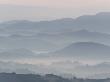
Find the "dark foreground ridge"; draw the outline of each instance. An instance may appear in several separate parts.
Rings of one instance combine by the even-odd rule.
[[[23,74],[9,73],[0,73],[0,82],[110,82],[110,79],[77,79],[79,78],[68,79],[62,78],[62,77],[51,74],[43,75],[45,76],[30,74]]]

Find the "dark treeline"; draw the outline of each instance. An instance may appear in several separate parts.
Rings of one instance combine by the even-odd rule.
[[[39,75],[29,74],[23,74],[9,73],[0,73],[0,82],[110,82],[110,79],[80,79],[73,77],[75,78],[69,79],[63,78],[59,76],[51,74],[47,74],[43,76]]]

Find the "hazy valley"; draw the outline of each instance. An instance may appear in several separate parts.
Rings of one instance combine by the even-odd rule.
[[[110,19],[110,15],[109,11],[104,13],[99,13],[95,15],[87,15],[81,16],[75,19],[69,18],[60,19],[56,20],[48,21],[42,21],[38,22],[25,20],[15,20],[3,22],[0,23],[0,61],[1,59],[0,66],[0,72],[7,72],[11,73],[12,72],[27,74],[31,73],[36,74],[45,74],[52,73],[58,75],[64,76],[65,77],[69,77],[69,78],[73,76],[87,78],[110,78],[110,32],[110,22],[109,24]]]

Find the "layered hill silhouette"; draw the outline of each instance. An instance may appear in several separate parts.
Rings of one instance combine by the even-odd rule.
[[[108,59],[110,57],[109,52],[110,54],[110,47],[103,44],[92,42],[79,42],[71,44],[70,45],[62,49],[55,52],[51,53],[52,54],[55,56],[60,57],[69,57],[87,59],[85,58],[89,59],[87,58],[92,59]]]
[[[55,33],[64,32],[70,30],[75,30],[86,29],[94,31],[103,32],[108,32],[109,34],[110,28],[109,30],[110,25],[109,20],[110,22],[110,13],[108,12],[101,12],[103,13],[99,13],[95,15],[84,15],[79,17],[75,19],[68,18],[64,19],[55,20],[51,21],[47,21],[35,22],[23,20],[19,21],[13,21],[5,22],[1,24],[0,23],[0,28],[5,28],[10,31],[11,30],[12,32],[12,30],[16,31],[19,30],[20,32],[20,29],[25,30],[29,30],[30,28],[31,32],[33,30],[39,32],[39,31],[42,32],[46,32]]]

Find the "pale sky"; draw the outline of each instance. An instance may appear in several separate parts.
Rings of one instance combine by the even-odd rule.
[[[100,7],[101,8],[110,7],[110,0],[0,0],[0,3],[3,4],[12,4],[27,5],[42,6],[47,6],[52,7],[50,6],[59,7],[74,7],[78,8],[83,7]]]
[[[30,19],[32,14],[33,15],[35,16],[35,14],[32,13],[38,13],[39,13],[39,15],[41,16],[37,16],[42,18],[41,19],[43,19],[52,18],[52,16],[54,20],[55,16],[57,18],[68,17],[75,17],[85,14],[94,14],[100,12],[110,12],[110,0],[0,0],[0,4],[4,4],[19,5],[28,6],[45,7],[50,8],[52,9],[48,9],[46,13],[44,8],[44,10],[38,9],[42,11],[40,11],[40,13],[37,11],[33,10],[34,11],[36,11],[31,13],[30,15],[29,13],[30,16],[27,15],[27,19],[29,17]],[[7,10],[10,12],[9,15],[6,16],[5,15],[5,19],[9,16],[11,19],[11,17],[13,18],[11,14],[10,9],[9,11],[7,7]],[[13,13],[15,13],[13,9],[12,14],[13,14],[17,16],[18,15]],[[54,14],[55,12],[55,14],[54,18],[52,15]],[[2,9],[2,13],[4,12]],[[38,17],[35,17],[33,18],[37,18]],[[56,9],[53,8],[58,8]],[[6,9],[4,10],[6,11]],[[39,19],[40,19],[41,18],[38,18]]]

